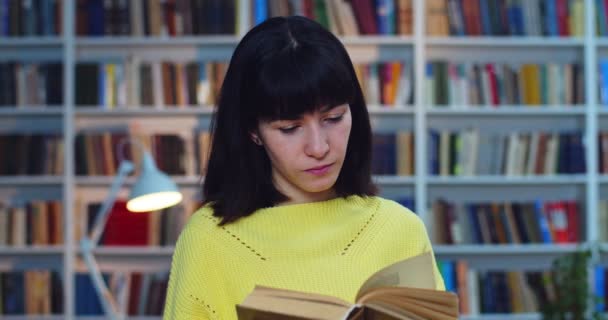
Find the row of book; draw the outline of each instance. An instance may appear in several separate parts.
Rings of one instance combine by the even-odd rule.
[[[63,0],[47,0],[43,1],[29,0],[24,1],[13,0],[9,1],[4,1],[0,2],[0,37],[35,36],[53,36],[61,34],[62,26],[62,12]]]
[[[443,200],[438,200],[432,203],[433,223],[433,239],[436,244],[516,244],[539,243],[576,243],[583,240],[581,230],[585,221],[581,218],[579,202],[573,200],[524,202],[498,203],[454,203]]]
[[[412,72],[413,66],[410,62],[392,61],[385,61],[385,62],[362,64],[355,64],[354,68],[366,101],[367,105],[380,105],[388,107],[404,106],[413,104],[413,76]]]
[[[571,105],[584,103],[584,83],[583,68],[581,64],[560,64],[556,63],[538,64],[527,63],[519,64],[497,63],[458,63],[443,61],[427,62],[425,78],[426,92],[426,101],[429,106],[449,106],[490,105],[494,106],[505,105]]]
[[[76,34],[84,36],[172,36],[218,34],[235,34],[237,10],[237,0],[174,0],[170,1],[158,0],[78,0],[76,11]]]
[[[555,279],[553,273],[549,270],[538,271],[477,270],[470,268],[467,262],[463,260],[456,261],[437,261],[446,286],[446,290],[457,293],[459,297],[459,309],[461,314],[466,315],[491,314],[512,314],[540,312],[542,306],[550,302],[554,302],[556,295]]]
[[[27,270],[11,271],[4,271],[0,272],[0,315],[40,315],[63,314],[63,288],[61,276],[58,271],[50,270],[28,269]]]
[[[500,175],[512,176],[533,175],[570,174],[584,173],[586,169],[585,152],[582,132],[512,132],[508,134],[498,133],[480,133],[478,129],[472,128],[455,132],[448,130],[431,130],[429,140],[429,174],[445,176]]]
[[[22,106],[43,105],[58,106],[63,103],[63,64],[54,62],[42,63],[19,62],[12,61],[8,62],[0,62],[0,107],[9,106]]]
[[[120,161],[124,159],[139,163],[141,158],[141,153],[136,145],[128,145],[122,150],[116,149],[121,146],[121,141],[130,137],[135,138],[145,146],[151,153],[159,169],[164,172],[171,175],[194,176],[203,174],[206,170],[207,158],[210,146],[210,134],[206,131],[199,131],[192,134],[159,134],[149,135],[132,132],[128,133],[124,132],[101,132],[97,133],[87,132],[80,132],[75,139],[75,162],[77,175],[94,175],[111,176],[115,175],[120,165]]]
[[[411,176],[414,174],[415,160],[414,154],[415,144],[413,131],[400,131],[396,133],[374,133],[372,137],[372,173],[378,175],[388,175]]]
[[[219,92],[228,64],[224,62],[206,62],[202,61],[185,63],[175,62],[147,62],[133,58],[120,63],[81,63],[76,66],[76,106],[98,106],[107,109],[130,107],[191,106],[211,106],[216,103]],[[413,97],[412,70],[410,62],[388,61],[379,63],[357,64],[355,69],[368,104],[393,106],[411,104]]]
[[[0,158],[0,175],[10,176],[15,175],[59,175],[63,173],[64,150],[64,144],[62,136],[54,133],[48,134],[0,134],[0,154],[5,155]]]
[[[254,24],[258,24],[270,17],[298,15],[313,19],[335,34],[347,36],[366,35],[412,35],[412,0],[365,0],[343,1],[319,0],[255,0],[252,7],[251,20]]]
[[[63,245],[64,241],[63,206],[62,201],[29,201],[17,204],[6,204],[0,203],[0,247],[7,246],[17,247],[32,246]]]
[[[99,246],[174,246],[181,231],[187,220],[190,215],[186,210],[185,205],[178,205],[158,211],[141,213],[135,213],[128,211],[125,200],[119,200],[114,203],[109,214],[107,222],[99,241]],[[86,214],[78,217],[81,221],[77,224],[81,226],[86,226],[87,233],[91,232],[92,227],[102,203],[91,202],[86,204]],[[76,230],[76,236],[78,240],[82,235],[84,230]]]
[[[426,2],[427,12],[427,34],[435,36],[552,36],[558,37],[575,36],[583,36],[585,17],[584,0],[492,0],[469,1],[455,0],[431,0]]]
[[[123,314],[130,316],[155,316],[162,315],[166,294],[169,273],[166,271],[160,271],[156,272],[121,272],[103,273],[102,276],[114,298],[116,298],[118,310]],[[75,286],[76,308],[75,312],[77,316],[100,315],[104,315],[103,310],[89,274],[83,273],[77,273],[75,277]]]
[[[224,62],[193,62],[187,63],[165,62],[149,62],[130,59],[121,63],[81,63],[76,65],[76,91],[75,101],[77,106],[100,106],[106,109],[129,107],[178,106],[210,106],[215,104],[228,64]]]

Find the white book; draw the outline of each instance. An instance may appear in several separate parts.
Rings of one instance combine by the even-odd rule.
[[[505,174],[508,176],[514,176],[517,172],[516,168],[517,162],[517,157],[519,150],[519,136],[517,132],[511,132],[508,137],[507,149],[506,166]]]
[[[469,308],[471,316],[475,316],[480,314],[480,302],[479,285],[478,287],[479,281],[478,272],[470,268],[467,271],[467,281],[466,279],[468,294],[469,292]]]
[[[18,247],[22,247],[26,245],[26,211],[24,207],[20,206],[12,207],[11,214],[12,225],[8,227],[12,229],[10,244],[13,246]]]
[[[560,98],[560,79],[562,79],[559,66],[555,63],[548,63],[547,66],[547,78],[548,86],[547,84],[548,96],[548,104],[552,106],[558,105],[561,103]]]
[[[538,156],[538,150],[540,138],[540,132],[535,132],[531,134],[529,147],[527,159],[526,158],[525,174],[530,175],[534,175],[536,161]]]
[[[128,107],[139,107],[141,103],[140,96],[141,89],[141,85],[139,73],[141,62],[137,56],[129,57],[125,65],[125,78],[127,99],[126,103]]]
[[[573,77],[573,71],[572,64],[564,64],[563,67],[563,98],[564,104],[574,104],[574,98],[573,91],[572,89],[574,80]]]
[[[402,106],[408,104],[411,99],[412,91],[412,87],[411,70],[409,62],[401,62],[402,69],[401,67],[401,72],[398,84],[397,94],[395,100],[395,106]]]
[[[556,174],[557,164],[557,159],[559,144],[559,133],[553,133],[548,137],[547,148],[547,152],[545,157],[545,161],[544,168],[545,168],[544,173],[550,175]]]
[[[130,4],[131,5],[130,10],[131,36],[144,36],[143,16],[144,18],[143,5],[143,1],[137,1],[131,1]],[[149,13],[145,13],[146,15]]]
[[[469,104],[469,97],[470,93],[468,75],[470,71],[470,67],[471,67],[470,63],[462,63],[457,66],[458,77],[457,80],[457,89],[460,93],[460,99],[459,103],[463,108],[467,108]]]
[[[380,92],[379,67],[378,63],[370,63],[366,69],[368,77],[367,78],[367,86],[366,90],[368,99],[368,105],[380,105]]]
[[[152,73],[152,86],[154,94],[154,104],[156,108],[162,108],[164,104],[164,94],[162,80],[162,62],[156,61],[151,63]]]

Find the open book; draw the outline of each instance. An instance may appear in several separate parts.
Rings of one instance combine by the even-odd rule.
[[[458,318],[458,298],[454,293],[435,290],[436,282],[431,254],[425,253],[393,264],[373,274],[360,288],[356,296],[356,305],[335,297],[317,294],[257,286],[253,290],[237,308],[237,313],[240,320],[254,320],[313,319],[341,320],[345,319],[354,320],[383,320],[396,319],[419,320],[449,320]]]

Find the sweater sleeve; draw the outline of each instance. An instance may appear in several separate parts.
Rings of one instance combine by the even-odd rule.
[[[201,297],[194,296],[194,292],[205,292],[204,287],[204,281],[201,281],[201,272],[204,272],[201,267],[200,258],[202,255],[200,245],[203,241],[201,231],[192,223],[188,223],[180,235],[176,245],[172,261],[163,317],[164,320],[199,319],[215,319]]]

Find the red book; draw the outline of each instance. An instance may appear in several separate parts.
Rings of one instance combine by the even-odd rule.
[[[568,243],[568,220],[566,207],[565,203],[560,201],[561,202],[549,202],[545,204],[545,209],[548,219],[550,222],[551,229],[555,243]]]
[[[361,34],[367,35],[372,34],[378,34],[375,12],[374,2],[371,0],[350,0]]]
[[[103,245],[132,246],[143,246],[148,245],[149,219],[149,215],[147,212],[135,213],[129,211],[126,207],[126,201],[118,200],[120,201],[116,201],[108,218],[106,226],[104,230]]]
[[[565,204],[567,209],[568,231],[568,241],[572,243],[576,243],[581,240],[580,233],[579,214],[579,210],[578,205],[576,201],[567,201]]]
[[[567,0],[555,0],[557,20],[558,24],[558,34],[561,36],[569,36],[570,34],[569,29],[568,18],[568,5]]]
[[[491,104],[494,105],[499,105],[500,101],[499,100],[498,88],[498,84],[494,67],[494,65],[490,63],[489,63],[485,65],[490,85],[491,95]]]

